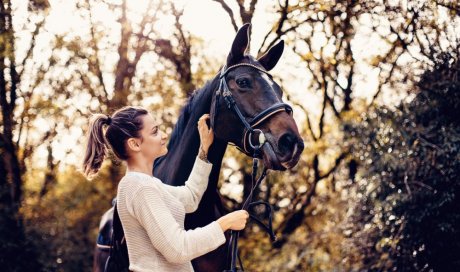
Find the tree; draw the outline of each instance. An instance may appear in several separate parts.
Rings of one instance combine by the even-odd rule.
[[[17,61],[16,40],[16,30],[13,23],[13,6],[11,1],[3,1],[0,5],[0,98],[1,112],[0,153],[1,157],[0,178],[0,196],[1,226],[0,235],[2,255],[0,259],[0,266],[9,271],[23,271],[40,268],[35,258],[35,249],[27,239],[24,233],[23,219],[19,211],[23,197],[23,180],[22,176],[24,164],[20,164],[27,152],[22,153],[19,147],[21,133],[15,135],[15,131],[21,131],[24,123],[16,121],[16,109],[18,105],[18,100],[24,101],[28,95],[28,90],[19,88],[24,74],[26,64],[31,58],[35,45],[35,39],[43,26],[48,5],[48,1],[29,1],[28,9],[31,16],[38,16],[37,23],[30,22],[32,25],[30,45],[23,59]]]
[[[401,104],[395,112],[385,107],[378,108],[363,119],[361,124],[349,131],[358,135],[353,152],[365,167],[356,186],[357,194],[351,214],[349,227],[350,239],[357,253],[356,260],[361,261],[363,269],[370,270],[439,271],[456,271],[460,264],[460,185],[458,181],[460,177],[460,162],[459,158],[460,142],[460,124],[456,115],[460,109],[460,65],[458,51],[452,53],[446,52],[435,55],[433,68],[425,72],[417,85],[417,94],[411,102]]]

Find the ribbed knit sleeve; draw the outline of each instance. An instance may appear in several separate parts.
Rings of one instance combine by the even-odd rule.
[[[165,203],[160,196],[161,192],[157,185],[152,186],[144,186],[136,191],[132,204],[134,215],[145,230],[153,245],[165,258],[168,262],[175,263],[183,263],[214,250],[225,242],[225,237],[223,231],[217,222],[215,221],[201,228],[185,231],[175,220]]]
[[[191,213],[195,211],[198,207],[200,201],[207,187],[208,183],[209,176],[212,168],[212,164],[204,161],[196,157],[194,165],[189,177],[184,186],[175,186],[165,185],[165,189],[181,201],[184,205],[186,213]]]

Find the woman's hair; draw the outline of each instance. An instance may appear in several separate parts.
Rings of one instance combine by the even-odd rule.
[[[124,160],[128,159],[128,154],[126,148],[126,141],[130,138],[141,138],[140,131],[143,127],[142,116],[148,114],[148,111],[140,107],[126,106],[116,111],[111,117],[103,114],[93,114],[90,120],[89,128],[87,134],[87,145],[83,163],[83,173],[89,178],[96,174],[101,166],[106,155],[107,148],[111,148],[114,153],[119,159]]]

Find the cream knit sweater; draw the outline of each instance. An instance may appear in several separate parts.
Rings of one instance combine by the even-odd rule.
[[[117,202],[119,215],[123,226],[127,243],[131,271],[155,271],[168,272],[193,271],[191,260],[215,249],[225,242],[225,236],[219,224],[215,221],[201,228],[185,231],[184,226],[185,214],[196,210],[203,194],[207,187],[208,179],[212,165],[203,161],[197,157],[191,173],[184,186],[177,187],[164,184],[158,179],[143,173],[128,171],[118,184]]]

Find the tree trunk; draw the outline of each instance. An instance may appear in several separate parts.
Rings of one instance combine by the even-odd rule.
[[[15,124],[13,117],[16,99],[16,90],[19,79],[16,69],[16,64],[14,54],[14,33],[12,21],[11,6],[10,1],[3,1],[0,5],[0,97],[1,115],[0,150],[1,157],[0,166],[0,239],[0,251],[2,255],[0,259],[0,265],[3,271],[39,271],[40,267],[36,260],[33,248],[30,244],[25,235],[21,214],[19,213],[22,197],[22,180],[16,145],[13,140],[13,131]],[[9,72],[9,83],[5,76],[5,72]]]

